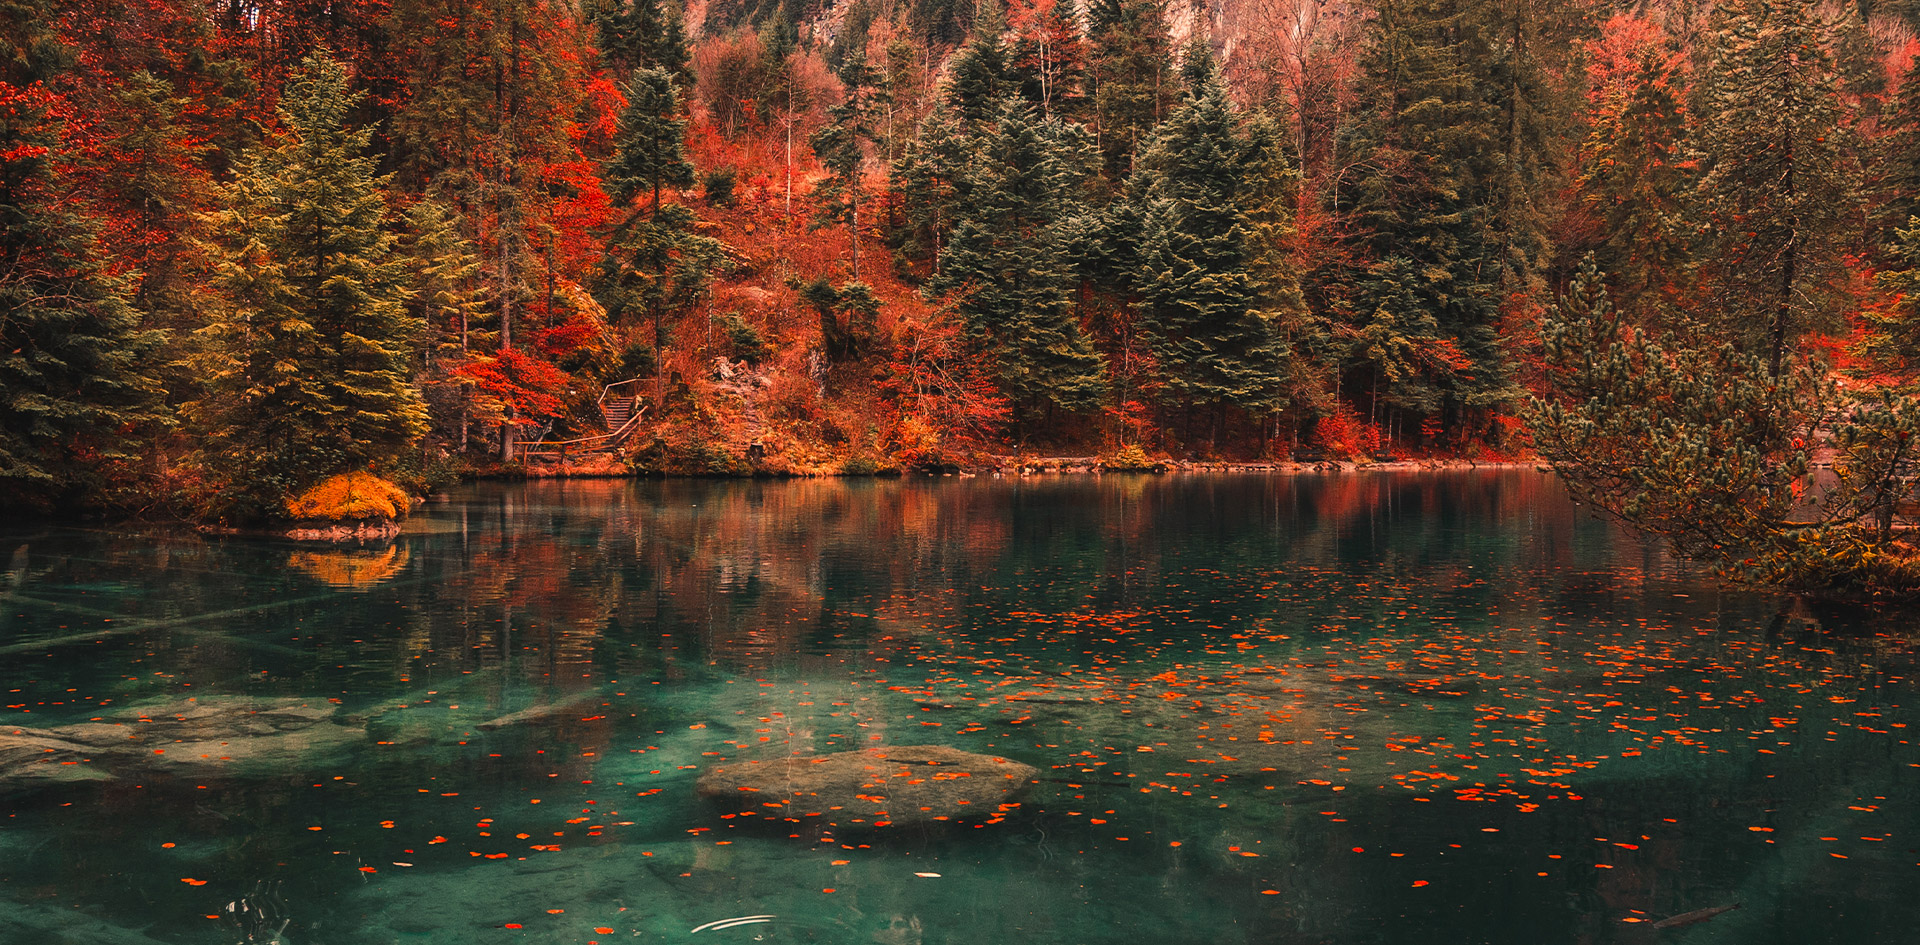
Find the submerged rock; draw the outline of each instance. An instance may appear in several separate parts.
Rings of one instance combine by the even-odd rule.
[[[1473,681],[1449,675],[1400,674],[1391,675],[1331,676],[1331,681],[1363,690],[1369,690],[1379,694],[1394,693],[1421,697],[1466,698],[1478,692],[1479,686]]]
[[[0,784],[43,785],[112,779],[112,775],[91,763],[91,752],[84,746],[30,728],[0,732]]]
[[[1030,788],[1039,770],[1005,758],[971,753],[944,746],[893,746],[822,755],[802,754],[774,760],[745,762],[712,768],[697,781],[700,796],[733,801],[749,800],[767,817],[766,803],[779,804],[787,818],[818,816],[840,826],[856,824],[871,826],[904,825],[997,814],[999,805],[1019,798]]]
[[[43,729],[24,728],[0,729],[0,783],[54,783],[108,778],[113,770],[223,766],[237,763],[280,767],[305,761],[365,738],[364,728],[336,723],[334,704],[295,697],[262,699],[232,696],[220,696],[126,707],[89,722]]]
[[[64,909],[14,902],[0,903],[0,928],[5,930],[8,942],[61,943],[65,945],[163,945],[162,940],[150,937],[140,931],[77,911],[79,906]]]

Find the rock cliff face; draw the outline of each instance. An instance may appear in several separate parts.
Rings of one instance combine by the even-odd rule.
[[[1223,62],[1230,59],[1239,41],[1257,29],[1285,30],[1298,35],[1302,25],[1326,18],[1359,15],[1347,0],[1167,0],[1162,4],[1173,49],[1180,49],[1196,31],[1208,31]],[[689,35],[696,38],[718,35],[743,24],[763,26],[779,6],[751,0],[689,0],[682,16]],[[940,0],[909,0],[906,21],[941,37],[952,46],[964,40],[973,23],[973,2],[950,3]],[[830,42],[841,34],[856,3],[816,4],[801,25],[811,36]],[[1012,21],[1037,3],[1032,0],[1013,0],[1002,4],[1004,17]],[[1245,26],[1250,20],[1259,25]]]
[[[877,827],[990,817],[1000,812],[1000,805],[1022,797],[1039,773],[1035,768],[1000,757],[974,754],[943,746],[894,746],[842,753],[792,756],[784,759],[741,763],[712,768],[701,777],[696,788],[702,797],[748,804],[762,816],[794,819],[818,817],[828,825],[842,827]]]

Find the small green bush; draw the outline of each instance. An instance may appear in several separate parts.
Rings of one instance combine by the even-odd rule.
[[[1112,471],[1151,471],[1159,468],[1160,464],[1151,459],[1138,444],[1126,446],[1102,460],[1102,468]]]
[[[737,313],[730,312],[720,317],[721,323],[736,356],[753,365],[758,365],[770,360],[773,355],[772,348],[755,327],[748,323]]]
[[[383,465],[380,470],[384,476],[415,494],[426,495],[457,484],[468,471],[468,465],[461,457],[439,450],[413,450]]]
[[[841,463],[840,470],[841,475],[858,476],[889,476],[901,474],[899,467],[891,463],[868,456],[862,455],[848,458]]]
[[[730,207],[736,204],[735,190],[737,182],[737,171],[727,166],[708,170],[704,176],[703,187],[706,199],[709,205],[717,207]]]

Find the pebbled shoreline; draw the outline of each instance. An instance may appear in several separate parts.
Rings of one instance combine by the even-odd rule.
[[[1100,457],[1042,457],[994,456],[977,463],[917,468],[884,468],[872,471],[757,469],[739,473],[645,470],[603,461],[578,464],[542,464],[519,467],[500,467],[476,471],[463,478],[474,480],[573,478],[578,479],[628,478],[822,478],[1030,476],[1035,475],[1177,474],[1181,473],[1240,474],[1294,474],[1347,472],[1436,471],[1533,467],[1548,468],[1536,460],[1401,459],[1376,461],[1197,461],[1165,460],[1146,466],[1115,467],[1106,465]]]

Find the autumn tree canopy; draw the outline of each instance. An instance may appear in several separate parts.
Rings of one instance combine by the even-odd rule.
[[[1684,469],[1704,455],[1728,487],[1673,491],[1787,529],[1772,502],[1819,488],[1820,463],[1898,441],[1914,380],[1919,118],[1912,5],[1768,2],[1566,5],[1457,0],[1225,3],[1203,18],[1157,0],[724,4],[692,11],[677,0],[400,0],[312,5],[17,1],[6,6],[0,113],[0,379],[8,399],[0,451],[8,505],[164,508],[190,515],[264,516],[314,476],[371,465],[419,489],[466,471],[574,462],[669,473],[821,472],[977,464],[1022,448],[1091,456],[1129,447],[1170,458],[1520,457],[1537,450],[1576,478],[1635,458]],[[1905,460],[1859,459],[1885,474],[1845,502],[1827,535],[1874,544],[1907,505]],[[1595,485],[1622,513],[1654,480]],[[1634,414],[1647,396],[1679,412]]]

